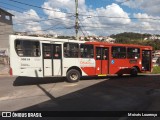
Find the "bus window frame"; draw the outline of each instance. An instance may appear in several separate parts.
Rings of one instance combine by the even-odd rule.
[[[74,42],[65,42],[63,43],[63,56],[64,56],[64,58],[79,58],[79,43],[74,43]],[[77,56],[73,56],[73,57],[67,56],[67,50],[65,49],[65,44],[74,44],[77,45],[77,51],[75,53],[77,52]],[[70,52],[71,50],[68,50],[68,52]],[[73,53],[74,53],[74,50],[73,50]],[[69,53],[70,55],[71,53]],[[70,48],[70,47],[69,47]],[[76,54],[75,54],[76,55]]]
[[[41,46],[40,41],[36,40],[20,39],[15,39],[14,43],[14,47],[16,54],[20,57],[41,57]],[[21,45],[21,42],[26,41],[24,42],[28,41],[33,42],[37,42],[39,47],[35,49],[32,50],[33,55],[34,53],[33,54],[34,50],[40,50],[38,51],[37,51],[39,55],[33,56],[27,56],[22,53],[24,55],[20,56],[18,53],[18,51],[22,51],[23,53],[24,49],[24,47],[22,44],[20,50],[16,50],[18,49],[16,45],[17,45],[17,41],[21,41],[20,42]]]
[[[94,58],[94,45],[91,44],[85,44],[85,43],[80,44],[80,46],[79,46],[80,58]],[[90,53],[87,52],[87,54],[84,56],[82,54],[84,54],[85,53],[84,50],[83,50],[83,52],[81,51],[81,49],[83,45],[83,49],[85,48],[87,48],[87,51],[88,51],[88,49],[90,50]],[[92,49],[90,49],[92,47]],[[91,47],[88,46],[91,46]],[[91,50],[93,50],[91,51]],[[92,55],[91,54],[92,53]],[[87,57],[87,56],[89,56]],[[85,47],[84,46],[85,46]],[[87,46],[87,47],[86,47]]]
[[[52,57],[51,50],[52,52],[51,44],[44,44],[43,47],[43,59],[52,59]],[[47,49],[45,49],[46,46]],[[49,49],[48,50],[48,48],[49,48]]]
[[[126,46],[112,46],[111,49],[111,55],[113,59],[126,59],[127,57],[127,51]],[[120,52],[120,53],[126,53],[124,55],[126,56],[122,57],[113,57],[114,52],[113,54],[113,48],[125,48],[125,52]],[[120,54],[116,50],[116,53],[118,53],[118,54],[117,54],[115,55],[119,55]]]
[[[140,57],[140,48],[136,47],[127,47],[127,54],[127,59],[139,59]],[[134,49],[138,49],[138,52],[132,52],[132,55],[134,53],[136,53],[139,55],[136,57],[135,54],[134,55],[134,57],[128,57],[128,53],[131,53],[131,52],[128,52],[128,49],[131,49],[129,48]]]

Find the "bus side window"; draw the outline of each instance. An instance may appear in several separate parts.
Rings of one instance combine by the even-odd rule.
[[[21,42],[20,40],[16,40],[15,43],[15,48],[18,55],[19,56],[23,56],[23,51],[22,47]]]
[[[100,48],[96,48],[96,60],[101,60],[101,49]]]
[[[39,42],[35,42],[35,44],[33,44],[33,47],[34,51],[33,56],[40,56],[40,47]]]
[[[67,42],[65,43],[64,44],[64,57],[69,58],[78,58],[78,56],[79,44],[77,43],[71,43]]]
[[[112,58],[121,59],[125,59],[126,57],[126,48],[124,47],[119,46],[115,46],[113,47],[112,48]]]
[[[55,45],[53,49],[54,49],[53,52],[53,58],[56,59],[61,59],[61,45]]]
[[[51,59],[51,46],[50,45],[46,45],[46,43],[43,47],[43,58],[46,59]]]
[[[94,57],[93,50],[93,45],[83,44],[81,44],[80,47],[80,57],[83,58],[93,58]]]
[[[140,49],[138,48],[127,48],[127,58],[132,59],[138,59],[140,56]]]
[[[69,54],[67,50],[67,47],[64,47],[64,57],[69,57]]]

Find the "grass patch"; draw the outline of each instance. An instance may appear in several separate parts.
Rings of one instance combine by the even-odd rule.
[[[155,74],[160,74],[160,66],[154,66],[153,69],[152,73]]]

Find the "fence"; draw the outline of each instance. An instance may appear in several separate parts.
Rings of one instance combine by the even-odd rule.
[[[7,56],[0,56],[0,64],[9,65],[9,57]]]
[[[0,56],[0,75],[4,75],[9,74],[9,57],[7,56]]]

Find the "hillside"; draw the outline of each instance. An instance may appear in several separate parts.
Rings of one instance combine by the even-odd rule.
[[[148,39],[153,35],[149,34],[144,34],[136,33],[127,32],[118,34],[114,35],[109,36],[113,38],[116,39],[116,43],[131,44],[137,44],[149,46],[152,46],[154,50],[159,50],[160,48],[160,40],[156,39],[158,40]],[[160,35],[155,35],[159,37]],[[144,39],[147,38],[147,40]]]

